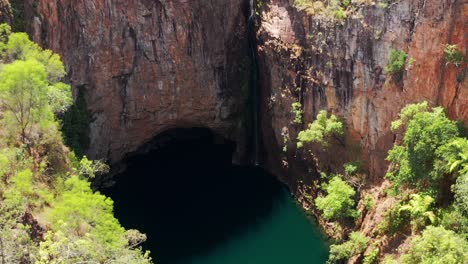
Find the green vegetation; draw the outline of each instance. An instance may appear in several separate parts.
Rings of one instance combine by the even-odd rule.
[[[89,125],[93,120],[92,114],[88,111],[86,102],[85,97],[85,92],[84,87],[80,87],[75,103],[62,115],[62,130],[64,135],[64,139],[67,145],[75,152],[78,157],[82,157],[85,151],[89,146]]]
[[[366,195],[364,199],[364,204],[366,209],[368,210],[372,210],[375,206],[375,202],[374,198],[370,195]]]
[[[304,10],[308,15],[327,14],[333,14],[329,17],[334,17],[339,20],[346,18],[346,9],[350,6],[351,2],[350,0],[333,0],[329,1],[311,0],[294,0],[294,6],[300,10]]]
[[[363,264],[372,264],[377,263],[377,259],[380,253],[380,251],[378,247],[374,247],[368,254],[366,254],[363,260]]]
[[[391,49],[389,59],[388,65],[386,66],[385,71],[390,74],[395,74],[400,73],[404,71],[407,63],[408,56],[406,52],[393,49]]]
[[[463,63],[465,59],[464,55],[463,55],[462,51],[459,50],[457,45],[456,44],[450,45],[451,44],[447,44],[444,50],[445,58],[447,61],[447,63],[451,63],[455,65],[457,67]]]
[[[409,264],[450,264],[465,263],[468,259],[468,244],[466,240],[452,231],[444,229],[443,227],[438,227],[428,226],[422,233],[422,235],[414,238],[410,246],[409,252],[402,257],[402,262]]]
[[[313,123],[309,124],[308,129],[300,132],[298,136],[298,140],[297,147],[299,148],[303,147],[305,143],[313,142],[323,144],[321,145],[328,146],[329,142],[332,137],[338,137],[344,135],[344,126],[342,122],[333,114],[329,119],[327,116],[327,111],[323,110],[318,113],[317,118]]]
[[[318,209],[322,211],[324,218],[328,220],[337,219],[348,217],[356,217],[358,212],[354,209],[355,203],[354,198],[356,191],[338,176],[334,176],[328,184],[324,184],[323,188],[328,194],[324,197],[320,197],[316,198],[315,203]]]
[[[450,170],[453,163],[449,165],[446,161],[452,160],[458,156],[457,150],[454,146],[455,142],[461,143],[467,139],[458,138],[460,134],[456,123],[448,119],[442,108],[436,107],[430,110],[426,102],[418,104],[410,105],[404,108],[400,114],[400,119],[391,124],[393,131],[406,127],[406,131],[404,135],[403,140],[400,144],[396,144],[389,152],[387,159],[393,164],[387,176],[394,184],[396,189],[402,187],[415,188],[419,190],[426,190],[434,196],[440,192],[441,181],[451,174]]]
[[[360,233],[358,232],[352,232],[350,235],[350,239],[346,242],[342,244],[336,245],[331,245],[330,249],[330,253],[329,262],[333,263],[339,260],[348,259],[356,255],[363,253],[367,246],[369,239]]]
[[[294,118],[293,122],[297,124],[302,124],[303,120],[303,113],[302,106],[300,102],[296,102],[292,103],[292,113],[294,114]]]
[[[91,161],[85,158],[78,160],[64,145],[56,116],[64,113],[72,102],[71,97],[70,86],[61,82],[65,72],[59,56],[48,50],[43,50],[29,39],[25,33],[12,33],[8,26],[0,24],[0,213],[0,263],[152,263],[149,255],[137,246],[147,238],[135,230],[125,230],[113,215],[113,204],[112,200],[92,190],[87,179],[107,171],[109,167],[101,162]]]
[[[416,231],[425,226],[428,222],[435,223],[436,221],[436,217],[434,213],[430,209],[431,205],[433,204],[434,200],[431,196],[426,195],[422,196],[418,194],[412,194],[409,202],[403,205],[398,209],[400,212],[404,212],[408,214],[410,219],[411,219],[411,223],[413,231]]]

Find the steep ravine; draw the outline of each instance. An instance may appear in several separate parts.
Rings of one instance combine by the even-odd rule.
[[[319,166],[326,170],[339,171],[344,162],[359,159],[367,164],[370,183],[379,184],[387,168],[385,157],[394,140],[389,123],[396,118],[399,111],[405,104],[427,100],[432,104],[446,107],[451,118],[468,123],[468,85],[465,66],[457,67],[446,62],[443,51],[446,44],[455,44],[466,53],[467,39],[466,29],[468,4],[464,1],[432,0],[417,1],[405,0],[394,2],[383,8],[375,4],[362,4],[344,20],[335,20],[325,16],[310,16],[294,7],[291,0],[267,0],[262,2],[257,34],[258,42],[258,55],[261,91],[261,126],[265,152],[277,154],[264,156],[263,164],[280,175],[298,194],[302,180],[311,184],[315,177],[313,161],[307,151],[296,149],[296,139],[298,132],[314,119],[319,110],[324,109],[341,117],[346,122],[346,141],[336,145],[328,152],[319,153]],[[404,73],[401,80],[396,82],[385,71],[391,48],[406,51],[410,58],[411,64]],[[304,112],[303,125],[293,124],[292,102],[301,102]],[[287,152],[281,151],[286,144]]]
[[[311,16],[293,6],[294,1],[282,0],[262,0],[257,33],[258,43],[258,60],[261,90],[261,125],[264,153],[262,164],[278,175],[288,184],[298,200],[318,217],[322,226],[331,236],[334,226],[323,219],[310,202],[314,198],[321,181],[316,169],[328,173],[343,173],[343,163],[356,161],[361,162],[366,171],[365,184],[360,190],[361,198],[369,195],[378,203],[374,209],[364,213],[351,229],[358,230],[371,238],[387,210],[395,203],[394,199],[386,195],[384,190],[389,184],[383,179],[389,164],[384,160],[395,139],[389,125],[397,116],[401,108],[407,104],[425,100],[431,104],[445,106],[450,118],[468,123],[468,84],[466,76],[466,64],[457,67],[446,62],[443,48],[448,44],[456,44],[465,55],[468,50],[466,29],[468,4],[464,1],[414,0],[392,1],[389,5],[367,4],[354,4],[344,19],[335,19],[331,16],[316,14]],[[345,122],[345,138],[343,142],[337,141],[329,148],[324,150],[320,145],[309,145],[302,149],[296,147],[298,132],[306,128],[322,108],[338,116]],[[409,55],[409,63],[401,76],[395,78],[385,72],[391,49],[402,50]],[[398,248],[404,246],[408,239],[395,240],[385,236],[380,240],[381,252],[399,254]],[[295,102],[301,102],[303,113],[303,124],[295,124],[291,105]],[[360,263],[363,259],[351,258],[349,263]]]
[[[253,150],[254,161],[262,166],[279,177],[306,207],[311,206],[303,199],[305,191],[315,194],[310,188],[319,180],[317,171],[340,172],[344,162],[360,160],[367,169],[366,184],[362,191],[373,195],[379,202],[377,208],[360,219],[358,228],[366,235],[372,232],[381,215],[392,202],[381,195],[387,183],[382,179],[388,166],[385,158],[395,139],[389,126],[405,104],[427,100],[432,105],[443,105],[452,119],[468,122],[468,87],[465,64],[458,68],[445,60],[443,51],[446,44],[456,44],[466,55],[468,47],[466,30],[468,3],[462,0],[409,0],[393,1],[387,6],[363,3],[355,6],[345,19],[337,20],[318,14],[311,16],[293,6],[293,0],[233,1],[150,1],[146,0],[130,1],[66,1],[26,0],[29,31],[35,40],[61,54],[66,64],[70,80],[75,90],[86,89],[88,106],[95,118],[91,125],[89,156],[117,163],[162,132],[175,127],[207,127],[223,137],[238,142],[237,160],[248,160],[248,144]],[[301,150],[296,149],[297,134],[307,126],[323,108],[345,120],[346,138],[325,151],[313,145]],[[409,56],[411,62],[399,78],[393,78],[385,72],[391,49],[404,50]],[[295,124],[291,106],[292,102],[300,102],[304,110],[303,124]],[[252,123],[247,117],[253,108],[255,114]],[[255,22],[250,7],[257,7]],[[249,96],[257,99],[252,106],[248,100]],[[252,29],[257,31],[252,39]]]

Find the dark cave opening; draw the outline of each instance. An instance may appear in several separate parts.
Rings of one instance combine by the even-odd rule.
[[[285,192],[285,187],[274,178],[258,167],[232,165],[232,155],[235,150],[235,143],[220,138],[206,128],[191,128],[189,129],[173,129],[159,135],[142,149],[141,153],[125,160],[126,169],[115,177],[115,186],[101,190],[114,200],[115,214],[125,228],[135,228],[148,235],[148,239],[143,246],[151,251],[156,263],[188,263],[183,260],[191,256],[204,254],[222,243],[255,227],[270,215],[276,202]]]

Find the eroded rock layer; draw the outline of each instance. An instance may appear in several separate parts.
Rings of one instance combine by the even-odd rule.
[[[112,162],[117,162],[127,153],[134,151],[161,132],[174,127],[207,127],[225,137],[237,141],[240,155],[244,148],[246,125],[245,120],[250,62],[248,56],[245,9],[245,0],[199,1],[175,0],[153,0],[119,1],[98,0],[94,1],[80,0],[49,1],[45,0],[29,0],[25,9],[32,24],[29,30],[34,39],[43,45],[61,54],[66,65],[70,80],[75,90],[85,89],[88,106],[95,119],[90,125],[90,147],[88,153],[92,158],[105,158]]]
[[[466,55],[468,41],[466,33],[468,5],[464,0],[402,0],[386,5],[364,4],[349,10],[346,19],[335,19],[319,14],[310,16],[294,7],[291,0],[265,0],[260,9],[261,18],[257,34],[259,42],[258,50],[262,90],[262,124],[266,153],[280,153],[276,155],[267,155],[264,161],[273,171],[282,171],[282,177],[294,189],[303,181],[311,181],[315,178],[313,156],[307,151],[312,149],[320,165],[338,172],[344,162],[361,160],[367,163],[371,182],[379,182],[387,168],[385,157],[394,140],[390,125],[405,104],[426,100],[432,104],[446,107],[451,118],[461,120],[468,124],[468,85],[466,77],[466,64],[457,67],[445,61],[444,50],[445,44],[457,44],[459,49]],[[306,127],[321,109],[325,109],[342,117],[346,124],[346,141],[322,151],[320,145],[298,150],[296,146],[298,132]],[[405,73],[394,76],[385,72],[391,49],[404,50],[409,57]],[[291,106],[292,102],[301,102],[304,112],[304,124],[293,124],[294,116]]]

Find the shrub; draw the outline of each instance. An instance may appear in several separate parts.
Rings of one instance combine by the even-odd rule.
[[[465,239],[468,239],[468,217],[462,214],[458,208],[450,207],[441,212],[440,223],[440,225],[447,229],[451,230],[461,235],[464,235]]]
[[[456,184],[452,185],[452,189],[455,195],[455,205],[460,212],[462,213],[466,216],[468,216],[468,173],[466,173],[457,178]]]
[[[363,235],[359,232],[352,232],[350,235],[350,239],[346,242],[342,244],[338,245],[331,245],[330,249],[330,253],[329,262],[335,262],[339,260],[348,259],[354,256],[363,253],[367,246],[369,239]]]
[[[397,129],[406,125],[406,131],[404,135],[402,144],[396,144],[388,153],[387,160],[393,162],[387,177],[392,180],[396,189],[404,185],[425,190],[429,187],[429,192],[435,195],[438,191],[439,185],[445,174],[439,171],[434,169],[437,160],[443,159],[443,153],[438,154],[437,149],[454,140],[460,134],[456,123],[448,119],[444,112],[443,108],[437,107],[430,110],[425,110],[426,103],[418,105],[411,105],[404,108],[400,114],[400,119],[392,124],[392,128]]]
[[[363,264],[372,264],[377,263],[377,259],[380,253],[380,251],[378,247],[375,247],[364,257]]]
[[[468,244],[466,240],[458,235],[454,232],[440,227],[428,226],[422,233],[422,235],[414,238],[411,243],[407,254],[402,256],[402,262],[409,264],[450,264],[465,263],[468,259]]]
[[[354,208],[355,202],[353,198],[356,193],[355,190],[339,177],[336,176],[331,179],[329,183],[324,185],[323,189],[328,193],[325,197],[320,197],[316,198],[315,203],[319,210],[323,211],[323,215],[325,219],[329,220],[341,218],[346,217],[353,217],[357,216],[357,212]]]
[[[401,231],[405,225],[409,223],[410,219],[410,216],[408,212],[403,210],[400,210],[401,206],[401,202],[397,204],[391,208],[386,212],[383,220],[378,226],[379,233],[384,234],[392,235],[399,231]]]
[[[447,61],[447,63],[451,63],[455,65],[457,67],[461,64],[462,64],[465,59],[463,53],[459,50],[457,45],[453,44],[454,45],[447,44],[444,50],[445,57]]]
[[[327,116],[327,111],[323,110],[318,113],[317,118],[313,123],[309,124],[308,129],[300,132],[298,136],[298,141],[297,145],[300,149],[305,143],[314,142],[319,143],[325,146],[327,146],[331,137],[343,136],[344,132],[344,128],[343,124],[335,115],[331,115],[329,119]]]
[[[364,199],[364,204],[366,209],[369,210],[373,209],[375,206],[375,202],[374,198],[370,195],[366,195]]]
[[[434,201],[434,200],[431,196],[425,195],[424,196],[417,194],[412,194],[410,201],[406,204],[402,205],[399,209],[401,211],[405,211],[410,215],[412,228],[415,231],[422,227],[429,221],[434,224],[436,221],[436,217],[434,213],[429,210]]]
[[[302,106],[300,102],[294,102],[292,105],[292,113],[294,113],[295,117],[293,122],[297,124],[301,124],[302,123],[303,113]]]
[[[338,20],[344,20],[347,16],[346,11],[342,8],[340,8],[336,10],[334,16],[335,14],[335,18]]]
[[[385,69],[386,72],[390,74],[394,74],[399,73],[404,71],[407,62],[408,56],[406,52],[393,49],[390,52],[390,54],[389,61],[387,66]]]

